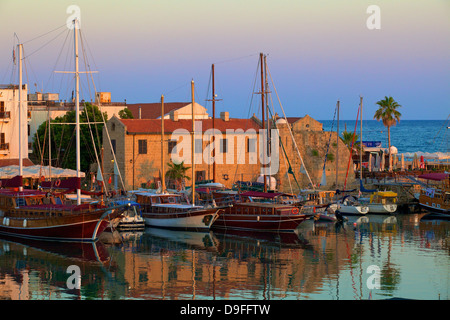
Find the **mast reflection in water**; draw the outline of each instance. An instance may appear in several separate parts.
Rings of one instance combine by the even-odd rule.
[[[148,228],[143,232],[113,233],[94,243],[53,243],[0,238],[0,299],[27,300],[46,299],[102,299],[225,300],[239,299],[260,300],[275,300],[310,299],[333,300],[385,299],[395,297],[414,299],[449,299],[449,239],[450,221],[423,220],[420,214],[382,216],[369,214],[362,217],[349,217],[349,221],[341,224],[306,221],[293,233],[286,233],[188,232]],[[79,266],[81,271],[81,289],[68,289],[66,281],[70,275],[66,269],[71,265]],[[379,269],[379,288],[370,287],[371,266]]]

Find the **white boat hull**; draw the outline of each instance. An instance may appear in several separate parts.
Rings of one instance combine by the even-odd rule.
[[[368,213],[369,212],[369,208],[366,206],[351,206],[341,205],[338,207],[338,211],[343,214],[354,214],[363,215]]]
[[[395,204],[384,204],[386,205],[380,204],[367,204],[366,206],[370,207],[369,208],[369,212],[372,213],[379,213],[383,214],[390,213],[394,213],[397,209],[397,205]]]
[[[185,230],[199,230],[210,229],[212,225],[218,216],[217,212],[206,212],[201,214],[193,213],[189,213],[177,214],[175,218],[173,215],[168,215],[165,218],[163,214],[158,216],[154,215],[150,216],[146,214],[143,215],[146,226],[162,228]]]

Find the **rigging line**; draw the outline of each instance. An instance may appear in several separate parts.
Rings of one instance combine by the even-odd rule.
[[[170,91],[166,93],[163,93],[164,96],[167,96],[175,91],[176,91],[187,86],[191,84],[190,80],[189,82],[187,82],[174,89],[173,89]]]
[[[79,30],[80,34],[80,38],[83,37],[82,43],[83,47],[83,50],[85,50],[84,47],[84,43],[92,59],[94,66],[98,71],[99,69],[95,61],[94,55],[93,55],[91,51],[86,37],[85,34],[81,28]],[[91,72],[91,76],[94,87],[95,92],[97,92],[93,78],[93,76]],[[99,83],[99,87],[101,88],[100,79],[100,77],[97,77],[98,83]],[[89,66],[89,71],[90,69],[90,64]]]
[[[299,184],[293,171],[289,160],[287,156],[286,149],[285,151],[284,145],[282,141],[279,131],[278,127],[275,121],[275,125],[278,135],[279,139],[279,143],[281,144],[285,158],[286,158],[287,162],[289,165],[287,172],[288,173],[292,173],[295,181],[300,191],[301,188]],[[273,114],[269,107],[268,109],[269,111],[271,116],[273,117]],[[293,172],[289,172],[289,171],[291,171]],[[290,184],[290,179],[289,182]],[[292,188],[291,189],[292,191]]]
[[[344,186],[344,191],[346,188],[348,173],[349,169],[351,160],[352,158],[353,147],[356,134],[356,132],[358,121],[360,110],[361,105],[360,107],[359,105],[358,109],[357,116],[355,124],[355,127],[353,135],[351,147],[349,159],[347,169],[345,181]]]
[[[103,122],[104,124],[105,132],[107,136],[111,152],[113,156],[114,164],[117,165],[117,170],[122,188],[125,189],[125,185],[120,171],[118,167],[117,160],[112,144],[108,129],[107,128],[106,123],[103,112],[100,112],[102,117]],[[101,173],[102,175],[104,174],[102,173]],[[103,180],[103,175],[102,178]]]
[[[24,60],[24,65],[26,72],[27,83],[31,83],[30,82],[28,78],[28,68],[30,68],[31,72],[35,79],[35,84],[38,84],[39,82],[35,72],[33,68],[30,60],[28,59],[29,60]],[[23,52],[25,52],[23,46],[22,48]],[[30,88],[28,88],[28,91],[30,91]],[[36,88],[37,90],[37,85]]]
[[[301,164],[305,170],[307,176],[311,184],[312,189],[315,190],[315,187],[307,170],[302,157],[301,155],[295,139],[292,133],[292,131],[290,125],[288,125],[289,132],[296,149],[298,155],[301,161]],[[284,117],[287,123],[287,118],[285,114],[284,109],[282,106],[281,102],[272,78],[269,67],[267,67],[267,70],[272,83],[272,85],[280,105]]]
[[[57,30],[61,28],[66,26],[66,24],[63,25],[58,27],[54,29],[43,34],[31,39],[24,42],[21,44],[25,44],[27,43],[35,40],[40,38]]]
[[[85,69],[89,71],[89,73],[86,73],[86,75],[87,83],[91,83],[89,81],[89,74],[91,78],[91,80],[93,85],[94,93],[97,92],[95,85],[94,78],[93,80],[90,64],[88,60],[88,57],[86,53],[85,46],[85,42],[80,28],[80,39],[83,55],[85,67]],[[90,87],[88,84],[89,92],[89,97],[91,97],[91,94]],[[95,99],[95,93],[94,95],[94,101]],[[91,100],[92,102],[92,97]]]
[[[69,36],[70,32],[68,31],[65,39],[62,46],[54,65],[53,70],[54,71],[56,70],[56,67],[58,63],[60,58],[61,58],[62,53],[66,45],[67,40]],[[50,79],[54,78],[54,73],[55,72],[51,72],[46,84],[46,87],[50,86],[49,85]]]
[[[255,55],[259,55],[259,53],[254,53],[254,54],[238,57],[220,61],[213,64],[218,64],[230,62],[239,60],[255,56]]]
[[[27,56],[22,59],[24,59],[29,57],[40,50],[46,46],[58,37],[63,33],[67,31],[65,30],[64,30],[61,32],[53,38],[37,49]]]
[[[327,158],[329,150],[330,142],[331,142],[331,138],[333,131],[334,123],[336,115],[337,109],[337,107],[336,106],[333,118],[333,120],[330,132],[329,139],[327,146],[327,150],[325,156],[323,168],[323,171],[325,171],[326,161],[327,163]]]
[[[435,141],[435,139],[439,134],[442,128],[447,126],[447,123],[450,118],[450,113],[449,115],[442,126],[439,129],[435,136],[433,137],[432,142],[433,144]]]
[[[255,92],[256,82],[258,76],[258,72],[260,65],[259,58],[258,61],[255,73],[254,79],[253,86],[252,90],[251,90],[248,98],[246,99],[250,100],[250,105],[248,110],[247,119],[250,119],[251,107],[251,106],[253,102],[253,93]],[[237,172],[238,170],[238,166],[236,166],[234,177],[234,181],[236,181]],[[246,128],[247,129],[248,127],[248,123]],[[248,104],[248,101],[247,102]],[[256,149],[256,146],[255,147]]]

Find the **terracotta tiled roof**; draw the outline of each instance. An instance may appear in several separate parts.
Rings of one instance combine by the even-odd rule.
[[[127,104],[127,108],[132,112],[134,119],[139,119],[139,107],[141,107],[141,119],[156,119],[161,116],[161,103],[139,103],[135,104]],[[171,113],[170,111],[178,109],[190,104],[190,102],[164,102],[164,110],[165,114]]]
[[[19,159],[0,159],[0,167],[8,166],[13,165],[19,165]],[[22,161],[23,166],[33,166],[34,164],[30,159],[26,158],[25,157]]]
[[[161,119],[119,119],[127,128],[127,133],[140,133],[144,134],[161,133]],[[220,119],[215,119],[215,129],[225,134],[227,129],[241,129],[245,131],[249,129],[253,129],[257,131],[262,128],[252,119],[238,119],[232,118],[226,121]],[[174,121],[170,119],[166,119],[164,123],[164,130],[166,133],[170,133],[182,128],[190,132],[192,129],[192,121],[188,119],[181,119],[177,121]],[[212,119],[205,119],[201,120],[195,120],[197,127],[201,121],[202,132],[212,128]]]

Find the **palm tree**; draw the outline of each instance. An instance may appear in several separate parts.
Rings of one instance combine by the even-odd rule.
[[[350,132],[349,132],[345,129],[342,133],[341,141],[345,144],[348,148],[350,152],[352,148],[352,143],[353,145],[353,152],[356,152],[358,155],[358,151],[360,148],[360,142],[358,141],[359,137],[360,136],[354,133]]]
[[[190,180],[191,178],[190,177],[186,175],[186,171],[190,169],[190,167],[185,167],[184,165],[184,161],[182,161],[182,162],[178,164],[170,162],[166,164],[169,166],[169,170],[167,170],[166,175],[167,177],[172,179],[176,181],[177,187],[181,187],[182,183],[184,179]]]
[[[390,127],[395,125],[400,121],[401,113],[397,110],[400,106],[390,95],[389,97],[385,96],[385,99],[375,103],[380,107],[376,111],[373,118],[379,121],[382,121],[384,126],[388,128],[388,140],[389,162],[389,171],[392,171],[391,164],[391,152]]]

